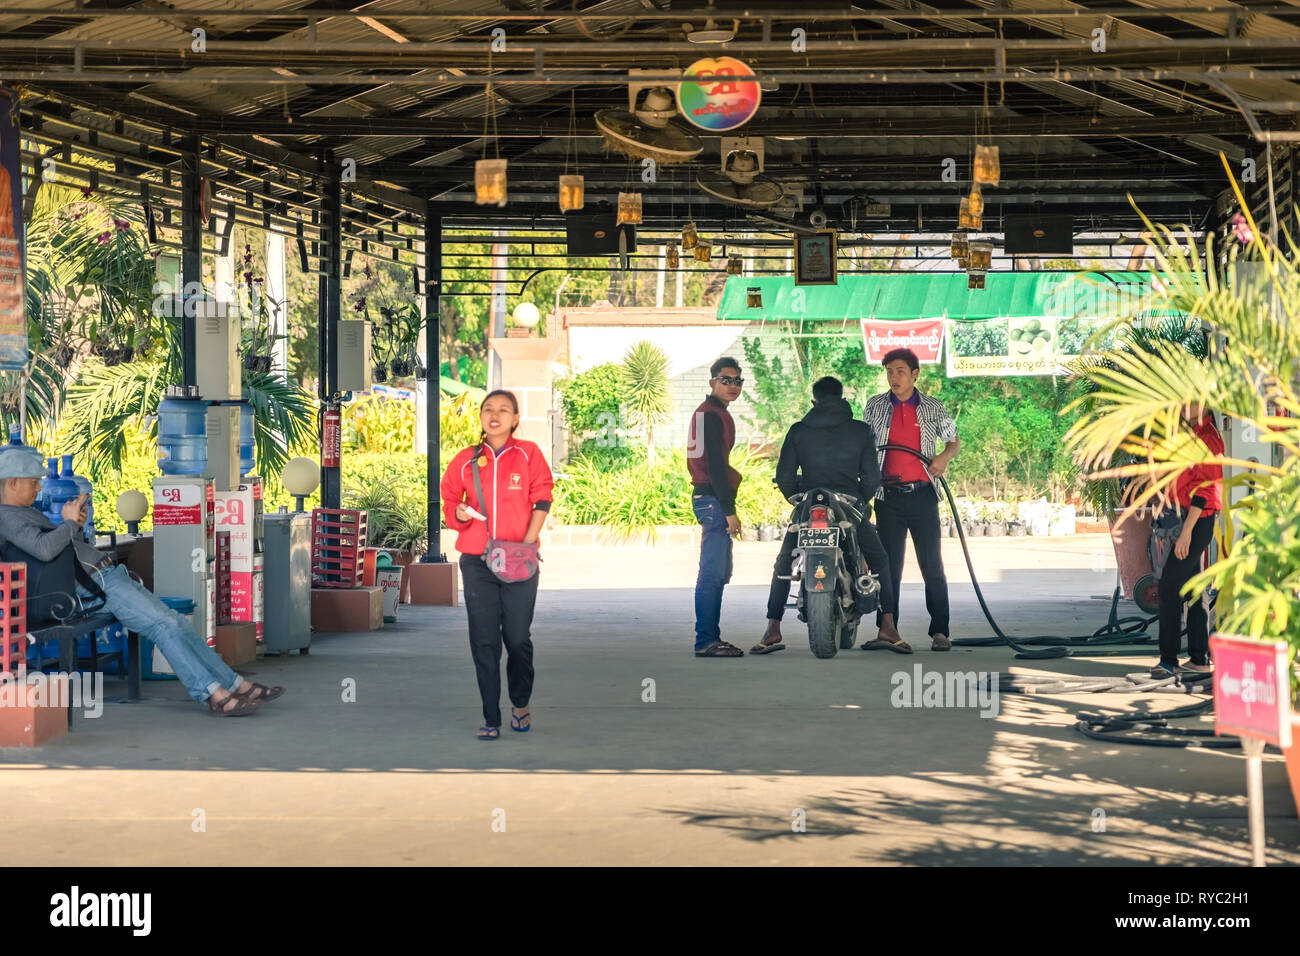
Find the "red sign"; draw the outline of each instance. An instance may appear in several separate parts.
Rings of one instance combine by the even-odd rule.
[[[1214,662],[1213,686],[1216,715],[1216,734],[1255,738],[1280,747],[1291,745],[1290,698],[1286,643],[1281,641],[1258,641],[1240,637],[1215,634],[1210,639],[1211,656]]]
[[[921,364],[937,364],[940,358],[945,326],[942,318],[899,321],[865,319],[861,321],[867,362],[878,365],[887,353],[897,348],[907,348],[914,352]]]
[[[153,523],[155,526],[196,525],[204,523],[203,505],[200,490],[196,484],[181,482],[174,484],[155,482],[154,493]]]

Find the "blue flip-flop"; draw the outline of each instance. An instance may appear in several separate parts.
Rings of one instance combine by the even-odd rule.
[[[490,741],[499,739],[499,727],[494,727],[485,725],[480,727],[476,735],[478,740],[485,741]]]
[[[527,733],[531,728],[531,712],[524,715],[518,716],[512,713],[511,718],[511,729],[516,732]],[[529,721],[527,725],[520,723],[525,720]]]

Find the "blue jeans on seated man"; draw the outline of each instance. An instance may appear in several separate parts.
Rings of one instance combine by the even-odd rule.
[[[125,566],[116,565],[108,569],[94,572],[94,578],[107,597],[103,609],[113,614],[122,625],[150,640],[156,645],[192,698],[202,704],[218,687],[235,692],[244,682],[194,631],[185,617],[167,607],[141,584],[130,577]],[[84,603],[93,599],[91,592],[78,585],[78,595]]]
[[[699,651],[720,640],[720,618],[723,590],[732,573],[732,539],[727,530],[726,518],[720,503],[716,497],[705,495],[693,496],[693,511],[702,528],[700,561],[695,594],[696,633],[694,650]]]

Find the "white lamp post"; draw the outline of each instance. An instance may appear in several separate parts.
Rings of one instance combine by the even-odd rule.
[[[148,498],[141,492],[137,490],[128,490],[121,493],[115,501],[115,508],[117,513],[127,525],[128,534],[139,535],[139,522],[147,515],[149,508]]]
[[[313,458],[297,457],[287,462],[281,474],[282,482],[286,490],[296,498],[296,512],[304,512],[304,498],[312,494],[319,485],[319,465]]]

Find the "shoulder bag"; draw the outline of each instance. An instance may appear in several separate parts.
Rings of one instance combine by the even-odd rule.
[[[538,543],[513,542],[491,537],[490,514],[482,486],[478,462],[479,455],[475,454],[472,459],[472,466],[475,490],[483,511],[487,515],[489,536],[482,556],[488,568],[500,580],[506,583],[516,583],[531,579],[538,571],[540,559]]]

